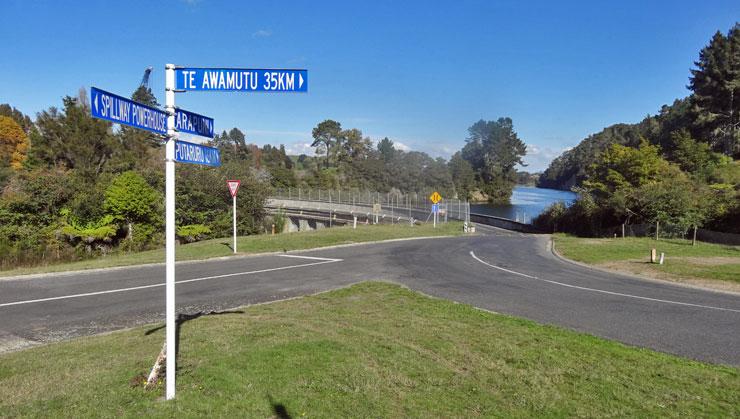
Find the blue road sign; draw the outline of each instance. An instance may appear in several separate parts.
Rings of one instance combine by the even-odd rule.
[[[198,164],[212,166],[220,166],[221,164],[219,150],[216,148],[205,146],[198,144],[181,141],[175,141],[175,160],[178,162]]]
[[[439,204],[433,204],[432,207],[432,212],[434,213],[438,213],[439,211]]]
[[[232,91],[255,92],[307,92],[308,86],[308,70],[282,69],[235,69],[213,68],[179,68],[175,70],[176,90],[197,91]]]
[[[175,127],[177,131],[212,138],[214,137],[214,119],[181,109],[176,109],[175,114]]]
[[[167,134],[167,116],[164,111],[138,103],[126,98],[92,87],[91,90],[91,112],[93,117],[107,120],[113,122],[138,128],[165,135]]]

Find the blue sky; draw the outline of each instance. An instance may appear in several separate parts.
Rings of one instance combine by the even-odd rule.
[[[8,103],[31,115],[62,102],[60,98],[92,85],[128,97],[137,86],[146,66],[154,66],[150,87],[163,103],[165,62],[196,67],[307,68],[310,79],[308,94],[191,92],[177,95],[177,106],[213,117],[218,131],[236,126],[245,131],[249,142],[283,144],[293,153],[306,152],[312,127],[326,118],[339,120],[345,128],[356,127],[375,140],[386,136],[408,148],[446,157],[463,146],[469,126],[477,120],[511,116],[518,134],[529,145],[529,170],[542,170],[553,157],[606,126],[618,122],[636,122],[679,97],[687,96],[688,71],[715,30],[727,31],[740,16],[740,1],[637,1],[543,2],[503,1],[398,2],[392,1],[348,2],[301,1],[297,2],[191,0],[70,2],[4,0],[0,16],[0,38],[3,42],[0,64],[0,103]]]

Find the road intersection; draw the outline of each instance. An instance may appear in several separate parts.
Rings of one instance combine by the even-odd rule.
[[[589,269],[562,261],[550,253],[547,237],[484,228],[484,234],[478,236],[397,241],[319,249],[307,251],[181,263],[177,265],[177,295],[178,313],[192,314],[272,301],[325,291],[367,280],[382,280],[396,282],[430,295],[470,304],[488,310],[522,317],[639,346],[714,363],[740,365],[740,295],[700,290]],[[0,351],[163,321],[164,315],[164,265],[150,265],[102,271],[68,273],[0,280]]]

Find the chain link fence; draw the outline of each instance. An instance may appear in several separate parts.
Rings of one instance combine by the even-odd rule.
[[[429,199],[433,191],[403,193],[396,191],[384,193],[355,189],[323,189],[289,188],[287,189],[278,189],[269,197],[275,199],[292,200],[348,206],[352,208],[369,208],[371,212],[374,206],[379,204],[384,213],[390,212],[399,216],[413,217],[418,220],[423,221],[431,220],[432,212],[432,203]],[[439,203],[438,221],[444,222],[450,219],[470,222],[470,204],[466,201],[455,199],[443,199]]]

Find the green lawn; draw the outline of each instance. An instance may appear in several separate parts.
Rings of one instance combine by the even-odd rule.
[[[740,372],[737,368],[709,365],[503,315],[488,313],[462,304],[426,297],[395,285],[375,282],[299,299],[239,309],[229,313],[199,317],[181,324],[177,400],[164,402],[162,383],[155,391],[145,391],[140,384],[163,342],[163,331],[157,325],[29,349],[0,356],[0,416],[94,417],[270,417],[285,413],[293,417],[543,417],[588,416],[647,417],[738,417],[740,413]]]
[[[697,242],[696,246],[691,246],[691,241],[676,239],[663,239],[656,241],[650,238],[610,238],[602,239],[582,238],[556,233],[553,237],[556,250],[565,257],[581,262],[626,270],[635,273],[644,273],[671,279],[704,279],[730,281],[740,283],[740,246],[731,246]],[[650,251],[654,247],[658,253],[665,252],[665,264],[661,265],[649,263]]]
[[[237,249],[240,254],[245,254],[306,249],[335,245],[394,239],[417,237],[463,235],[461,222],[442,223],[435,228],[430,224],[424,224],[412,227],[406,224],[358,225],[357,229],[346,227],[337,227],[311,231],[270,235],[258,235],[237,237]],[[15,269],[0,272],[0,277],[35,273],[67,271],[164,262],[164,249],[127,253],[118,253],[98,258],[68,263]],[[196,260],[233,255],[231,248],[233,237],[209,240],[178,246],[176,252],[177,261]]]

